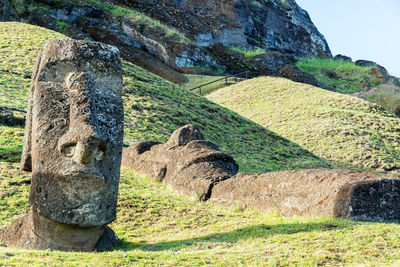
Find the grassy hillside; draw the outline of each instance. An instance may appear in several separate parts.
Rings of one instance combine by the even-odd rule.
[[[6,265],[41,266],[120,266],[125,265],[150,266],[259,265],[323,265],[364,264],[378,265],[399,263],[400,226],[396,224],[364,223],[338,220],[301,218],[287,219],[273,213],[260,214],[250,210],[244,211],[238,208],[228,209],[208,204],[195,202],[171,192],[162,184],[153,183],[147,178],[138,176],[127,169],[122,168],[117,219],[111,226],[122,240],[122,246],[115,251],[107,253],[70,253],[54,251],[29,251],[3,247],[0,243],[0,266]],[[124,63],[124,91],[126,130],[125,143],[148,138],[165,141],[173,130],[184,123],[195,123],[204,131],[206,136],[220,145],[222,149],[235,155],[245,172],[312,166],[326,166],[327,164],[298,146],[281,138],[262,127],[230,111],[163,80],[131,64]],[[27,89],[34,56],[46,40],[60,35],[44,29],[18,23],[0,23],[0,54],[3,60],[14,58],[6,64],[14,64],[12,68],[3,68],[0,72],[4,86],[0,86],[1,105],[25,109]],[[22,148],[23,128],[0,126],[0,228],[28,212],[27,204],[30,174],[19,171],[17,162]],[[15,80],[20,81],[20,85],[12,85]],[[16,53],[20,54],[21,60],[16,57]],[[21,69],[15,74],[13,69]]]
[[[400,167],[400,119],[376,105],[354,97],[331,92],[305,84],[297,83],[285,79],[268,77],[261,77],[250,80],[222,89],[209,95],[209,99],[224,106],[296,143],[323,158],[331,161],[338,165],[349,164],[354,167],[399,173]]]
[[[218,144],[222,150],[232,154],[240,165],[243,172],[260,172],[298,168],[329,166],[325,162],[298,146],[280,137],[266,129],[240,116],[211,102],[206,99],[166,81],[128,62],[123,62],[124,86],[123,95],[125,114],[125,143],[129,144],[142,140],[166,141],[174,130],[186,124],[194,124],[200,127],[206,138]],[[36,54],[48,39],[62,36],[57,33],[35,26],[17,23],[0,23],[0,54],[5,63],[0,70],[0,76],[7,86],[0,87],[1,105],[26,109],[29,80]],[[13,162],[19,158],[14,158],[16,151],[21,150],[21,144],[16,141],[12,141],[7,149]],[[0,125],[0,134],[9,136],[7,127]],[[20,136],[13,136],[17,138],[21,142]],[[16,85],[14,78],[18,81]]]
[[[197,202],[178,196],[160,184],[151,183],[149,179],[138,176],[123,168],[121,177],[117,220],[111,225],[123,242],[122,246],[115,251],[107,253],[74,253],[42,251],[29,251],[3,247],[0,244],[0,265],[39,266],[47,265],[54,266],[120,266],[124,265],[145,266],[199,266],[210,265],[223,266],[298,265],[338,265],[361,264],[379,265],[400,263],[399,245],[400,241],[400,224],[364,223],[338,220],[298,218],[288,219],[273,213],[260,214],[251,210],[229,209]],[[29,186],[26,182],[29,177],[28,173],[21,173],[15,164],[0,163],[0,228],[28,211],[27,202]]]
[[[339,93],[352,93],[362,91],[367,91],[371,88],[375,87],[381,83],[381,80],[376,76],[371,73],[372,67],[363,67],[355,65],[353,62],[346,62],[342,60],[336,60],[328,58],[304,58],[299,60],[296,64],[301,70],[312,75],[317,79],[319,83],[325,86],[336,89]],[[329,76],[329,71],[337,76]]]

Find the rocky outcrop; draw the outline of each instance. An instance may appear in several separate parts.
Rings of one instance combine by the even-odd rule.
[[[339,60],[347,62],[352,62],[352,58],[344,55],[339,54],[335,56],[334,57],[335,60]]]
[[[4,124],[10,126],[24,126],[25,124],[25,118],[21,117],[14,116],[13,109],[11,108],[4,107],[0,106],[0,124]],[[18,110],[19,112],[20,113],[24,113],[22,112]]]
[[[293,56],[276,51],[266,51],[265,54],[258,55],[250,58],[246,61],[249,66],[251,66],[252,70],[254,76],[267,75],[275,75],[281,69],[287,65],[295,62],[295,58]]]
[[[293,81],[308,84],[319,87],[321,86],[314,76],[311,75],[302,71],[297,67],[292,65],[288,65],[279,70],[275,75],[281,77],[289,79]]]
[[[40,4],[48,7],[44,9],[39,6],[23,10],[21,17],[33,24],[62,32],[72,38],[97,41],[116,46],[120,49],[123,58],[175,83],[184,83],[189,80],[180,73],[198,73],[198,69],[216,71],[226,70],[229,75],[249,71],[253,76],[273,74],[297,57],[304,56],[330,56],[329,48],[325,40],[312,23],[307,13],[298,6],[294,0],[225,0],[221,1],[209,0],[199,2],[194,0],[157,0],[151,1],[135,0],[131,1],[121,0],[110,1],[142,12],[168,25],[170,29],[148,18],[129,15],[118,16],[109,12],[109,1],[101,5],[71,1],[55,1],[39,0]],[[246,58],[236,55],[232,57],[225,52],[213,50],[214,45],[220,45],[226,48],[233,46],[245,49],[265,49],[266,53],[252,58]],[[13,6],[6,0],[2,0],[9,8]]]
[[[215,145],[205,140],[197,127],[187,125],[174,132],[165,144],[154,142],[142,142],[135,144],[124,150],[122,164],[136,172],[152,178],[156,181],[161,181],[179,193],[203,201],[207,201],[227,206],[252,207],[262,212],[270,210],[277,211],[286,216],[312,216],[374,221],[389,221],[400,222],[400,212],[398,205],[400,198],[400,179],[387,179],[378,175],[347,170],[339,170],[317,169],[286,171],[251,175],[237,174],[238,166],[232,157],[219,151]]]
[[[19,20],[19,16],[11,2],[12,1],[6,0],[0,0],[0,22],[5,21],[17,21]]]
[[[144,12],[150,16],[178,29],[202,46],[207,46],[217,43],[221,43],[225,46],[239,46],[243,47],[254,46],[292,54],[296,56],[331,56],[327,42],[313,24],[307,12],[299,7],[294,0],[259,0],[255,1],[249,0],[225,0],[221,1],[213,0],[200,1],[188,0],[177,1],[173,0],[151,1],[133,0],[135,1],[115,0],[113,2],[121,3]]]

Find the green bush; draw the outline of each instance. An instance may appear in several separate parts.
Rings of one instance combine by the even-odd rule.
[[[373,102],[383,107],[387,110],[391,112],[397,114],[395,115],[400,116],[400,87],[399,87],[392,85],[382,85],[378,87],[379,91],[375,93],[368,95],[366,99],[369,101]]]

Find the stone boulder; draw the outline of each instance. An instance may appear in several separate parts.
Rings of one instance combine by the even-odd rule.
[[[322,69],[321,71],[328,77],[332,79],[339,80],[343,79],[335,72],[335,71],[327,69]]]
[[[387,82],[390,76],[390,75],[386,69],[382,66],[372,61],[364,60],[358,60],[354,63],[358,66],[365,67],[373,67],[371,70],[371,74],[376,76],[381,79],[382,84],[383,83]]]
[[[210,52],[213,56],[215,58],[225,67],[225,71],[230,74],[234,75],[245,71],[249,71],[249,69],[247,65],[245,56],[242,54],[236,51],[232,51],[230,50],[221,43],[216,43],[212,45],[208,47],[208,48]]]
[[[289,79],[293,81],[312,85],[314,86],[321,87],[321,86],[314,76],[311,75],[302,71],[297,67],[292,65],[287,65],[281,69],[276,73],[275,74],[276,76]]]
[[[217,146],[212,143],[205,140],[197,127],[189,125],[180,128],[174,132],[166,143],[162,144],[155,142],[142,142],[135,144],[124,150],[123,155],[122,165],[128,167],[138,173],[150,177],[156,181],[162,181],[169,187],[181,194],[203,201],[206,201],[210,196],[213,185],[236,174],[238,170],[238,165],[230,155],[219,151]]]
[[[25,118],[19,117],[14,116],[14,114],[10,108],[0,106],[0,124],[4,124],[10,126],[24,126],[25,124]]]
[[[29,201],[30,213],[0,231],[0,239],[5,245],[31,249],[53,249],[71,251],[87,251],[111,249],[118,243],[118,239],[113,231],[105,226],[115,220],[119,182],[123,132],[123,108],[121,96],[122,86],[122,66],[118,49],[101,43],[63,39],[53,39],[47,43],[38,55],[33,73],[29,95],[21,169],[32,172]]]
[[[282,53],[277,51],[266,51],[266,53],[252,57],[246,60],[247,64],[252,67],[255,76],[264,75],[274,75],[280,70],[287,65],[295,62],[295,58],[291,55]]]
[[[43,27],[50,29],[54,31],[60,31],[55,19],[51,16],[49,11],[44,9],[38,8],[32,11],[29,16],[28,19],[31,24]]]
[[[339,54],[335,56],[334,55],[334,60],[340,60],[346,62],[353,62],[351,57],[350,57],[343,55]]]

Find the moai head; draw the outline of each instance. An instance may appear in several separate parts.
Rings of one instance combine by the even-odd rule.
[[[122,164],[138,173],[151,177],[157,181],[162,181],[168,186],[184,195],[205,201],[209,198],[212,187],[217,183],[230,178],[238,172],[239,167],[232,156],[220,151],[216,145],[210,142],[205,140],[198,127],[190,125],[186,125],[178,129],[174,132],[166,143],[162,144],[150,141],[142,142],[132,145],[124,151]]]
[[[21,165],[24,170],[33,171],[29,202],[32,209],[40,215],[59,223],[83,226],[98,226],[107,224],[115,219],[120,169],[123,135],[123,109],[121,97],[122,81],[122,70],[118,50],[114,47],[95,42],[79,41],[68,39],[54,39],[47,43],[38,56],[31,84],[23,155]]]

